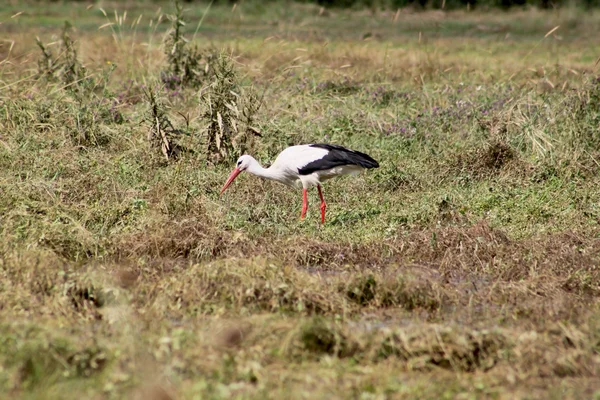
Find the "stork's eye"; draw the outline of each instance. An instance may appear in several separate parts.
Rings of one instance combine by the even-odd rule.
[[[241,164],[242,162],[240,159],[237,163],[238,168]]]

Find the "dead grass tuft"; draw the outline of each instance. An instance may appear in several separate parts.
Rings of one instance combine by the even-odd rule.
[[[105,304],[105,300],[103,295],[100,290],[93,286],[86,287],[75,287],[71,288],[68,292],[68,296],[70,296],[73,305],[77,310],[87,308],[89,307],[100,308]]]
[[[364,306],[370,302],[375,298],[377,291],[377,282],[372,274],[364,276],[356,276],[346,286],[341,288],[346,290],[346,296],[352,301]]]
[[[139,231],[125,234],[121,237],[117,246],[118,251],[115,255],[119,258],[129,258],[137,256],[146,256],[152,258],[187,258],[199,260],[218,257],[224,254],[226,249],[225,245],[230,242],[230,235],[226,232],[216,232],[215,228],[202,222],[193,219],[191,220],[162,222],[153,222]]]
[[[245,309],[257,311],[261,310],[273,312],[298,312],[312,314],[330,313],[344,310],[343,298],[328,296],[319,278],[297,270],[261,260],[228,259],[224,261],[210,263],[206,265],[195,264],[183,269],[177,268],[170,272],[182,274],[186,277],[184,281],[162,282],[159,287],[155,287],[154,292],[158,302],[162,302],[161,298],[166,295],[170,304],[178,304],[177,308],[193,310],[198,313],[221,313],[230,308],[235,313]]]
[[[417,232],[404,239],[404,247],[403,254],[408,257],[419,260],[423,263],[440,262],[441,267],[448,266],[456,269],[456,264],[484,265],[492,261],[495,257],[498,249],[509,247],[512,242],[501,230],[490,227],[488,223],[484,221],[465,227],[448,227]]]
[[[383,282],[379,296],[378,303],[383,307],[400,306],[409,311],[419,309],[423,309],[429,311],[437,311],[442,305],[449,306],[451,301],[445,294],[443,290],[431,279],[422,275],[419,276],[404,272],[401,275],[398,270],[397,274],[391,275]]]
[[[286,241],[286,246],[276,246],[276,248],[283,248],[283,251],[278,251],[274,253],[284,258],[297,265],[317,271],[326,271],[343,270],[349,265],[356,266],[358,270],[367,269],[371,269],[375,270],[381,267],[387,260],[382,253],[384,248],[376,243],[372,243],[365,245],[360,244],[327,242],[310,239],[299,238]]]
[[[506,347],[506,338],[499,332],[484,330],[471,330],[431,325],[424,329],[400,330],[389,332],[381,343],[377,356],[383,358],[394,356],[406,361],[408,369],[426,370],[436,367],[461,371],[488,370],[503,358],[502,353]]]
[[[343,334],[341,330],[330,323],[325,322],[322,318],[314,318],[303,325],[300,330],[299,339],[304,349],[309,352],[319,355],[333,355],[339,357],[347,357],[351,356],[357,352],[359,347],[357,343]]]
[[[432,275],[423,273],[417,269],[404,268],[388,271],[384,274],[377,274],[357,275],[348,282],[341,284],[340,291],[345,293],[347,298],[361,306],[371,305],[377,307],[401,307],[409,311],[420,309],[432,312],[437,310],[443,305],[450,306],[450,299],[436,282]]]

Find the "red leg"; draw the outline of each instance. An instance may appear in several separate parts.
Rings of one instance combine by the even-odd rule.
[[[308,207],[307,190],[305,187],[303,190],[303,203],[302,210],[301,219],[304,219],[305,218]]]
[[[323,225],[325,222],[325,217],[326,203],[324,199],[320,185],[317,185],[318,191],[321,201],[321,207],[320,205],[321,213],[321,219]]]

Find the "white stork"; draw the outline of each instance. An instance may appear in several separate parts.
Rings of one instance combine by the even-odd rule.
[[[379,168],[378,162],[368,155],[363,153],[345,148],[341,146],[328,144],[308,144],[289,147],[280,153],[272,165],[268,168],[264,168],[252,157],[248,155],[241,156],[238,160],[236,166],[229,176],[221,191],[221,195],[230,185],[241,172],[246,171],[251,174],[264,178],[274,180],[289,186],[302,187],[303,191],[303,203],[301,217],[304,220],[308,207],[307,190],[311,187],[316,186],[321,200],[321,222],[325,223],[325,216],[326,204],[322,192],[320,183],[325,180],[347,174],[356,174],[364,169]]]

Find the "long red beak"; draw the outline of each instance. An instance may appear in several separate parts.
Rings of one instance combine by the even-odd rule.
[[[236,167],[231,173],[221,190],[220,195],[224,194],[223,193],[230,185],[235,179],[242,171],[238,168]]]

